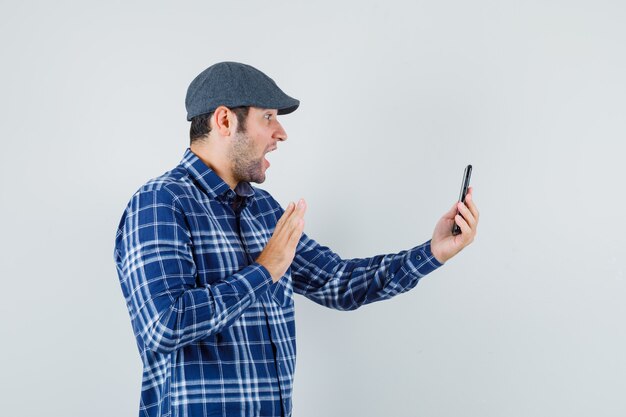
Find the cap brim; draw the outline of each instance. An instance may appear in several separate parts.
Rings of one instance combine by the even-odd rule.
[[[294,99],[293,101],[296,102],[288,107],[285,107],[280,109],[279,108],[277,113],[280,115],[284,115],[287,114],[294,112],[299,106],[299,101]]]

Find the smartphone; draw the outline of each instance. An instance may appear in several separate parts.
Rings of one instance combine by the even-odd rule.
[[[465,169],[463,176],[462,184],[460,193],[458,202],[465,202],[466,195],[469,187],[472,170],[472,166],[470,163]],[[461,230],[459,226],[455,222],[452,229],[452,234],[455,235],[461,234]],[[458,208],[456,213],[459,214]]]

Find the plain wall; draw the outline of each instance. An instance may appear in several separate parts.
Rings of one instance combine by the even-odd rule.
[[[347,313],[331,311],[297,296],[298,363],[295,377],[294,416],[626,416],[625,192],[626,86],[626,7],[624,1],[392,1],[144,2],[3,2],[0,6],[2,65],[0,81],[2,220],[0,390],[3,416],[136,416],[140,393],[141,365],[113,261],[114,232],[129,197],[142,183],[176,166],[189,143],[183,96],[190,81],[207,66],[224,59],[250,63],[268,74],[288,93],[303,102],[297,112],[280,118],[290,136],[270,158],[272,164],[264,187],[284,205],[303,196],[309,202],[306,233],[348,259],[399,251],[429,240],[436,222],[456,199],[464,165],[474,164],[473,184],[481,218],[476,242],[405,295]]]

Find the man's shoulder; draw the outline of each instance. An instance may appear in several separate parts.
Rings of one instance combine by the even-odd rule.
[[[135,192],[134,197],[147,194],[154,194],[163,196],[165,198],[175,199],[184,195],[188,195],[193,184],[188,175],[187,171],[181,166],[177,166],[177,167],[149,180],[144,184]]]

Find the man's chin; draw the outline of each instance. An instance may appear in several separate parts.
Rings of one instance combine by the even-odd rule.
[[[252,177],[247,182],[260,184],[266,181],[266,174],[264,173],[259,173],[259,174]]]

